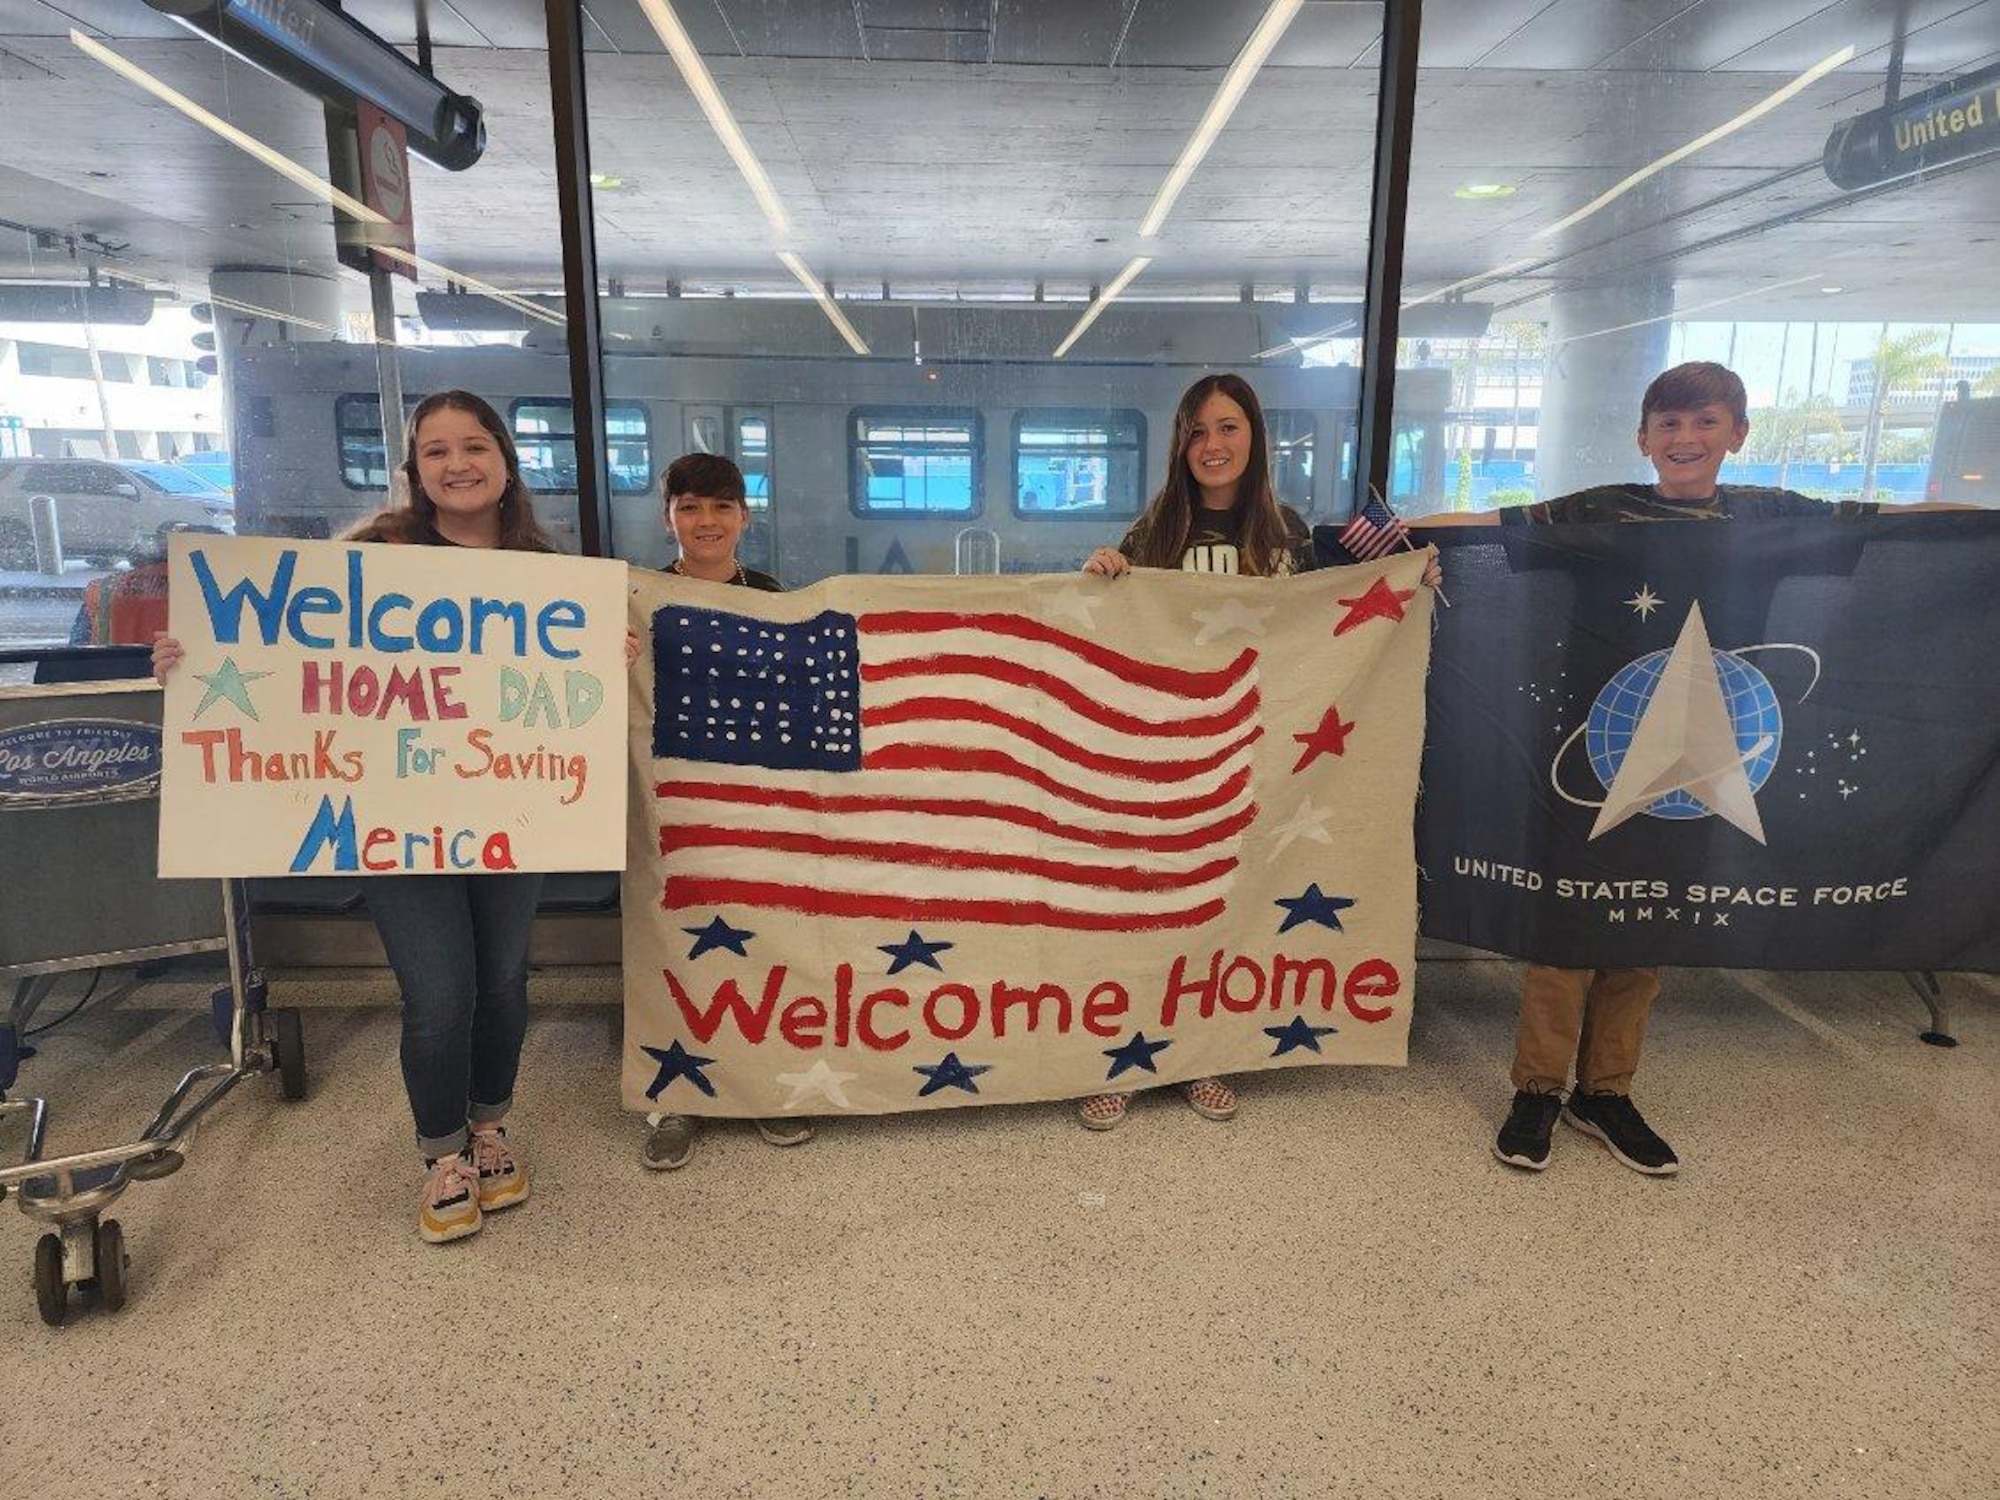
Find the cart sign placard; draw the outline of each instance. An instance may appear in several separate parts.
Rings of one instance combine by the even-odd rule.
[[[166,687],[159,874],[163,876],[356,875],[619,869],[624,859],[626,678],[623,663],[626,566],[616,562],[453,548],[180,536],[170,546],[169,618],[187,656]]]
[[[62,805],[139,799],[155,794],[160,766],[160,734],[156,725],[105,719],[76,719],[41,723],[0,731],[0,806],[13,807]]]

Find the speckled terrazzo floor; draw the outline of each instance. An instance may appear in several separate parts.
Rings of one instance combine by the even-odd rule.
[[[1690,1164],[1678,1181],[1643,1180],[1565,1128],[1550,1172],[1518,1176],[1491,1160],[1517,981],[1509,964],[1427,964],[1407,1072],[1296,1072],[1253,1079],[1234,1125],[1209,1125],[1169,1098],[1143,1100],[1120,1132],[1087,1136],[1054,1106],[842,1123],[802,1150],[777,1152],[740,1125],[712,1130],[690,1169],[656,1177],[635,1165],[641,1127],[614,1104],[615,973],[598,969],[539,973],[517,1133],[537,1171],[534,1199],[462,1245],[422,1247],[385,980],[359,971],[280,975],[274,1001],[306,1006],[315,1096],[289,1107],[260,1079],[226,1102],[178,1178],[135,1187],[117,1208],[132,1250],[130,1306],[50,1332],[37,1321],[28,1273],[34,1227],[8,1203],[0,1227],[0,1496],[898,1496],[1813,1497],[1988,1497],[2000,1492],[2000,983],[1950,979],[1965,1047],[1944,1053],[1914,1041],[1921,1011],[1894,976],[1678,975],[1658,1013],[1638,1097]],[[213,1055],[197,987],[158,984],[56,1031],[22,1079],[57,1102],[56,1147],[98,1146],[142,1122],[181,1068]]]

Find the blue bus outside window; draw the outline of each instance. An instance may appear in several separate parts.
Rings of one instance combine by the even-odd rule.
[[[860,516],[970,516],[979,513],[981,498],[980,476],[983,459],[983,421],[978,410],[961,408],[896,407],[854,409],[850,414],[850,504]]]
[[[1014,425],[1014,514],[1028,520],[1099,520],[1134,517],[1143,505],[1143,457],[1146,429],[1143,415],[1135,410],[1043,409],[1018,412]]]

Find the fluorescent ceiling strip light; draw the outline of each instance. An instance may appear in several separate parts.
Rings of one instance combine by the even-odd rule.
[[[1075,325],[1054,352],[1052,358],[1060,360],[1098,317],[1146,267],[1152,263],[1152,257],[1139,257],[1133,259],[1103,292],[1098,299],[1092,302]]]
[[[1149,239],[1156,236],[1176,201],[1236,109],[1244,93],[1303,4],[1303,0],[1275,0],[1230,67],[1202,119],[1157,193],[1142,223],[1139,237]],[[649,5],[659,0],[641,0]]]
[[[1664,321],[1683,319],[1695,313],[1818,279],[1822,273],[1815,272],[1779,282],[1768,284],[1654,317],[1596,330],[1561,340],[1554,346],[1559,349],[1576,342],[1645,326]]]
[[[1856,54],[1855,46],[1848,45],[1813,66],[1757,104],[1699,137],[1637,170],[1581,209],[1537,232],[1535,238],[1549,237],[1593,215],[1646,180],[1669,167],[1705,149],[1777,108],[1826,74],[1850,61]]]
[[[750,148],[713,77],[668,0],[638,0],[653,27],[673,59],[709,123],[746,182],[775,233],[781,238],[791,235],[791,219],[761,163]]]
[[[387,225],[390,220],[221,118],[114,52],[76,30],[70,30],[69,39],[82,52],[311,193],[366,224]]]
[[[265,318],[330,334],[334,332],[333,326],[291,313],[287,313],[207,292],[199,299],[247,315]]]
[[[565,317],[515,294],[503,290],[469,275],[429,260],[396,246],[377,244],[371,248],[395,260],[444,279],[456,281],[468,288],[497,300],[525,315],[556,327],[567,327]]]
[[[1258,352],[1251,357],[1255,360],[1263,360],[1282,353],[1299,352],[1333,340],[1356,328],[1355,320],[1350,318],[1337,325],[1306,335],[1294,336],[1279,345]]]
[[[798,256],[788,251],[778,251],[778,258],[811,295],[854,353],[858,355],[868,355],[871,351],[831,297],[824,286]]]

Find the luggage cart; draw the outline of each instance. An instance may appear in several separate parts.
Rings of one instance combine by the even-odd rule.
[[[26,1120],[27,1139],[21,1164],[0,1169],[0,1198],[11,1192],[26,1215],[47,1226],[34,1250],[34,1281],[40,1315],[51,1327],[63,1324],[74,1292],[113,1312],[125,1305],[127,1257],[120,1223],[103,1215],[131,1183],[167,1177],[182,1166],[206,1114],[245,1078],[276,1072],[284,1099],[302,1100],[307,1087],[303,1029],[298,1011],[266,1006],[267,983],[255,966],[250,942],[247,882],[223,881],[224,948],[229,961],[229,982],[211,995],[212,1018],[230,1059],[189,1069],[136,1139],[120,1145],[54,1158],[45,1157],[49,1111],[43,1098],[10,1096],[24,1052],[26,1025],[55,973],[106,967],[216,947],[212,941],[100,954],[56,964],[20,982],[11,1018],[0,1021],[0,1124],[17,1115]]]

